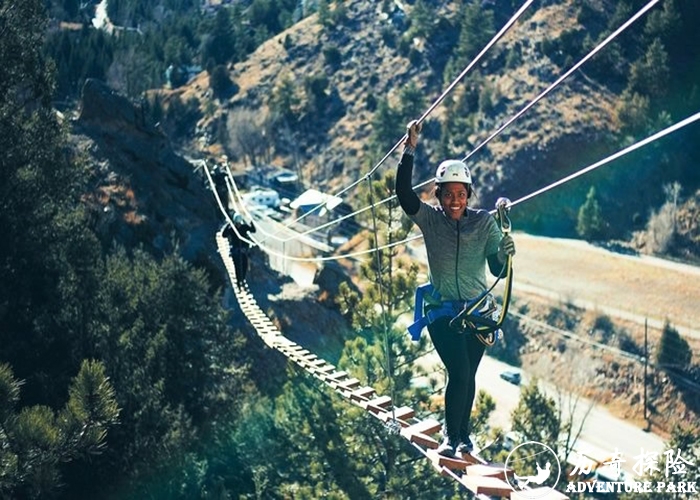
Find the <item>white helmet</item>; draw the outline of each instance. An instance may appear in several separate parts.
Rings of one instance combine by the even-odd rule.
[[[437,184],[442,184],[452,182],[464,183],[470,185],[472,184],[471,175],[469,169],[464,162],[457,160],[444,160],[438,167],[436,171],[435,182]]]

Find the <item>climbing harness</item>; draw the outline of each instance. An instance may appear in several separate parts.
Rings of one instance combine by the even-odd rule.
[[[414,341],[419,340],[423,329],[439,318],[450,317],[449,325],[456,332],[468,334],[475,334],[480,341],[488,346],[494,345],[496,341],[502,337],[501,326],[505,320],[507,313],[511,295],[512,283],[512,256],[508,255],[499,275],[492,286],[473,299],[466,301],[441,301],[439,294],[430,283],[420,285],[416,290],[413,323],[408,327],[408,331]],[[512,226],[508,213],[511,203],[507,198],[499,198],[496,203],[496,217],[504,235],[510,233]],[[505,287],[501,307],[491,293],[501,279],[505,279]]]

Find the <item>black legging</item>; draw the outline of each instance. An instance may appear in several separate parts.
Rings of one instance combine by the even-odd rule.
[[[241,286],[245,280],[248,268],[248,258],[247,251],[242,249],[233,249],[231,253],[233,259],[237,282]]]
[[[436,350],[447,370],[448,378],[445,396],[445,431],[451,442],[465,441],[471,432],[470,425],[471,412],[475,397],[476,389],[475,379],[477,370],[485,349],[484,344],[478,340],[474,334],[466,333],[457,333],[449,327],[450,317],[441,317],[427,327]]]

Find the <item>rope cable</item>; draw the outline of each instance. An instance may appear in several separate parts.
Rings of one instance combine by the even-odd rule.
[[[390,397],[395,402],[395,390],[393,376],[391,350],[388,335],[387,313],[386,309],[382,270],[383,270],[382,259],[382,254],[379,250],[375,251],[376,263],[376,276],[380,299],[380,305],[384,334],[384,346],[386,354],[386,371],[389,379]],[[373,188],[370,175],[366,177],[368,185],[370,206],[372,206],[372,219],[374,238],[374,245],[376,249],[379,245],[376,211],[373,202]],[[394,407],[392,405],[392,421],[395,422],[396,418]]]
[[[556,187],[564,184],[593,170],[613,161],[678,130],[700,120],[700,111],[676,123],[609,156],[593,164],[579,170],[551,184],[513,201],[507,206],[510,207],[520,204]],[[297,261],[316,262],[335,260],[358,257],[380,250],[391,248],[403,244],[422,238],[421,233],[413,236],[371,249],[331,256],[308,258],[303,258],[286,256],[270,251],[275,255]],[[266,247],[259,245],[260,246],[267,251]],[[490,213],[495,213],[495,210],[491,210]]]
[[[451,83],[447,88],[431,105],[418,120],[418,123],[422,123],[434,110],[477,63],[484,55],[512,26],[524,12],[535,0],[527,0],[501,29],[486,45],[468,65]],[[402,138],[393,146],[385,156],[366,173],[360,178],[339,191],[333,195],[338,197],[355,187],[369,177],[384,164],[384,163],[406,139],[408,135],[404,134]],[[301,220],[325,205],[325,201],[317,205],[306,213],[294,220],[290,222],[290,225]]]
[[[519,204],[566,183],[623,156],[663,137],[700,119],[700,112],[693,115],[678,122],[609,156],[589,166],[579,170],[549,185],[535,191],[514,201],[510,205],[511,207]]]
[[[615,38],[635,22],[660,0],[652,0],[641,9],[595,47],[579,61],[519,111],[505,122],[496,130],[466,155],[463,161],[467,160],[488,143],[503,132],[504,130],[546,96],[567,78],[607,45]],[[357,210],[299,234],[300,237],[326,228],[367,211],[371,207],[364,207]],[[433,177],[413,186],[414,191],[433,182]],[[397,195],[392,195],[379,201],[376,205],[381,205],[394,199]],[[383,158],[377,166],[381,165],[389,155],[395,151],[399,144],[392,149],[388,155]],[[405,134],[399,143],[406,139]],[[349,190],[351,185],[342,192]],[[423,120],[426,114],[419,120]],[[455,86],[451,85],[450,90]],[[376,166],[372,171],[376,170]]]
[[[569,76],[602,49],[628,27],[643,15],[656,4],[660,1],[658,0],[652,0],[641,9],[610,35],[567,71],[522,109],[492,133],[488,138],[483,141],[462,159],[465,162],[478,151],[522,115],[543,98]]]

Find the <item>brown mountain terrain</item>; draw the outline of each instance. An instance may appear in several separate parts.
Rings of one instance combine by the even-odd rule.
[[[270,101],[281,80],[288,77],[298,85],[296,95],[303,105],[306,97],[299,84],[309,75],[324,74],[328,77],[332,106],[341,109],[340,113],[321,115],[319,123],[296,134],[304,177],[315,183],[337,189],[340,183],[355,179],[381,158],[374,158],[367,148],[367,141],[372,132],[373,111],[368,106],[369,99],[387,99],[391,105],[397,106],[400,93],[407,85],[415,85],[424,97],[423,110],[437,100],[447,86],[431,65],[439,56],[439,49],[415,38],[414,45],[423,57],[413,62],[382,41],[381,30],[385,22],[375,1],[355,0],[346,3],[348,20],[339,30],[323,29],[313,15],[265,43],[245,61],[232,66],[230,76],[239,89],[234,96],[219,103],[214,112],[201,121],[200,130],[208,130],[210,137],[219,137],[227,115],[250,109],[261,118],[270,114]],[[516,184],[521,189],[533,189],[540,186],[546,173],[537,165],[557,163],[563,158],[593,157],[607,148],[606,139],[614,128],[614,98],[579,72],[568,79],[493,141],[476,157],[475,172],[483,187],[498,186],[503,191]],[[495,88],[497,116],[483,116],[475,126],[469,144],[456,146],[465,153],[488,137],[501,123],[521,109],[558,77],[561,71],[537,49],[539,43],[574,25],[576,16],[571,2],[533,9],[532,16],[516,24],[484,58],[485,83]],[[203,75],[182,91],[184,99],[192,95],[207,101],[207,77]],[[515,68],[503,65],[504,54],[517,44],[522,60]],[[336,70],[324,60],[323,47],[337,47],[341,62]],[[427,122],[427,127],[444,117],[445,107],[437,106]],[[472,70],[455,89],[452,97],[458,98],[472,78]],[[224,134],[223,145],[234,165],[244,166],[231,150]],[[326,178],[328,163],[342,172],[342,177]],[[294,165],[291,155],[272,159],[282,164]],[[403,134],[404,123],[396,123],[396,140]],[[454,12],[443,11],[445,18],[456,16]],[[429,152],[436,146],[426,142]]]
[[[214,98],[205,71],[187,86],[164,93],[165,98],[196,99],[203,112],[190,148],[218,163],[225,153],[234,171],[251,172],[270,164],[296,169],[306,185],[335,192],[360,178],[383,158],[371,147],[378,102],[386,100],[394,109],[410,106],[423,112],[443,98],[427,118],[422,146],[427,158],[416,165],[415,182],[430,179],[433,167],[439,160],[436,133],[446,122],[447,100],[459,101],[466,92],[490,88],[493,110],[476,114],[471,120],[467,144],[451,144],[455,157],[474,152],[470,162],[481,205],[490,208],[497,197],[520,198],[615,152],[619,125],[616,110],[619,97],[587,76],[585,64],[555,87],[550,87],[573,65],[573,61],[560,68],[541,49],[564,33],[586,29],[577,23],[577,2],[563,2],[531,8],[460,82],[446,95],[442,71],[447,62],[440,36],[430,40],[413,38],[409,57],[382,36],[385,30],[404,35],[410,4],[387,18],[376,1],[358,0],[345,2],[347,19],[339,28],[323,27],[314,14],[264,43],[244,61],[228,67],[236,89],[231,97]],[[657,252],[640,226],[654,207],[644,207],[632,193],[616,193],[616,207],[607,214],[623,232],[637,231],[630,244],[643,252]],[[678,208],[678,236],[670,253],[684,259],[698,259],[700,235],[696,192]],[[558,218],[573,220],[584,197],[555,189],[546,201],[533,200],[535,210],[547,215],[537,225],[548,234],[557,234],[557,226],[546,226]],[[291,84],[298,118],[294,125],[277,119],[275,97],[287,81]],[[306,80],[314,75],[328,78],[322,110],[310,109]],[[435,22],[445,37],[454,36],[456,12],[444,6]],[[407,89],[415,88],[422,102],[399,102]],[[397,162],[390,156],[376,175],[382,175]],[[528,109],[498,135],[492,135],[516,114]],[[251,144],[250,125],[258,129],[258,145]],[[405,123],[395,123],[395,140],[400,139]],[[584,192],[591,183],[585,178],[575,184]],[[547,212],[549,205],[560,207],[562,216]],[[603,170],[619,176],[614,162]],[[343,194],[352,203],[356,189]],[[508,62],[509,54],[518,54],[518,62]],[[388,152],[396,142],[389,140],[383,149]],[[626,185],[634,182],[634,171],[630,171]],[[628,29],[642,29],[643,19]],[[332,48],[337,55],[331,60],[327,54]],[[618,37],[624,43],[626,31]],[[533,106],[533,99],[544,96]]]

